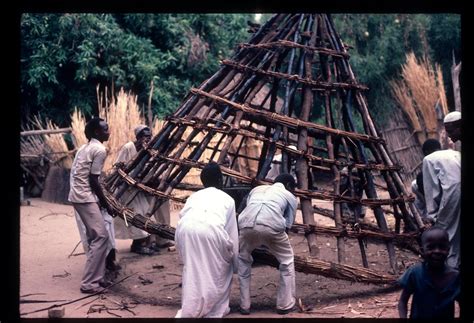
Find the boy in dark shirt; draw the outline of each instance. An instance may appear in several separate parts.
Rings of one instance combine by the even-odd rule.
[[[460,276],[458,271],[445,263],[449,252],[449,241],[447,232],[443,229],[436,227],[431,227],[423,232],[421,239],[422,246],[421,249],[424,261],[409,268],[398,281],[404,287],[399,300],[398,309],[400,318],[407,318],[407,304],[410,297],[413,293],[413,298],[411,306],[410,318],[415,319],[421,318],[424,319],[450,319],[454,318],[454,302],[459,300],[460,290]]]

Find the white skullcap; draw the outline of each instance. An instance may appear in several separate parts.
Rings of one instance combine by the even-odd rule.
[[[294,150],[297,150],[297,147],[293,145],[291,145],[287,147],[290,148]]]
[[[149,129],[149,127],[145,125],[138,125],[134,130],[135,136],[139,136],[138,135],[141,131],[145,129]]]
[[[461,112],[457,111],[455,111],[448,113],[444,118],[444,123],[448,123],[456,121],[461,120]]]

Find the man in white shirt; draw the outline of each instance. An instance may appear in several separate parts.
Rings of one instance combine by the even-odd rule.
[[[423,181],[424,193],[426,204],[427,216],[434,221],[434,225],[446,230],[449,236],[450,248],[447,261],[450,266],[458,269],[460,264],[460,235],[461,191],[461,156],[459,152],[454,150],[449,149],[447,150],[439,150],[430,154],[423,159]]]
[[[93,118],[86,124],[85,131],[85,135],[90,141],[81,147],[76,154],[71,170],[70,179],[70,190],[68,199],[80,217],[85,227],[88,244],[88,249],[86,253],[87,258],[80,290],[84,293],[95,293],[101,290],[100,287],[106,287],[111,283],[104,280],[107,250],[109,238],[104,219],[100,209],[101,207],[106,209],[108,213],[112,214],[113,210],[107,202],[104,194],[99,183],[99,179],[104,163],[106,156],[106,150],[102,142],[109,140],[109,130],[108,125],[102,118]]]
[[[274,185],[263,185],[256,187],[249,193],[245,209],[238,216],[239,236],[239,266],[238,270],[240,287],[240,312],[244,315],[250,314],[250,282],[253,259],[251,254],[254,249],[262,245],[266,246],[279,262],[280,279],[276,306],[278,314],[286,314],[293,310],[295,305],[295,281],[294,254],[287,234],[294,221],[297,207],[297,198],[291,193],[295,188],[295,179],[289,174],[281,174],[276,177]]]
[[[222,191],[223,181],[222,173],[218,164],[212,161],[203,168],[200,177],[205,188],[194,193],[189,197],[180,213],[175,235],[176,246],[183,265],[182,282],[182,301],[181,308],[176,315],[176,318],[186,317],[195,318],[221,318],[230,312],[229,303],[233,272],[237,272],[238,254],[238,232],[235,211],[235,202],[229,195]]]
[[[131,252],[146,255],[151,255],[161,247],[166,247],[174,245],[171,241],[157,236],[152,237],[155,241],[149,244],[150,234],[145,231],[128,224],[128,226],[122,218],[114,218],[115,239],[132,239]],[[139,150],[143,148],[151,139],[152,135],[150,128],[145,125],[139,125],[134,130],[136,140],[126,143],[119,151],[115,164],[123,164],[128,162],[136,156]],[[143,192],[139,192],[127,206],[133,209],[135,212],[145,216],[150,205],[151,197]],[[170,220],[169,201],[167,200],[162,204],[154,214],[155,220],[159,223],[169,224]]]

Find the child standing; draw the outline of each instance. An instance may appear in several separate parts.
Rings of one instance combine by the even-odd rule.
[[[409,268],[398,281],[402,285],[403,289],[398,304],[398,309],[400,318],[407,318],[407,304],[410,297],[413,293],[413,297],[410,314],[410,318],[415,319],[421,318],[424,319],[450,319],[454,318],[454,302],[459,300],[460,290],[460,276],[458,271],[445,263],[449,252],[449,240],[447,232],[443,229],[436,227],[432,227],[423,232],[421,239],[421,250],[424,261]]]

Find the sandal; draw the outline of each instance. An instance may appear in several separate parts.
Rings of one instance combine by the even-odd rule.
[[[143,255],[153,255],[154,252],[155,251],[147,247],[143,246],[132,246],[130,251],[134,253],[140,254]]]

